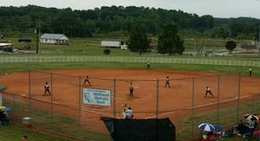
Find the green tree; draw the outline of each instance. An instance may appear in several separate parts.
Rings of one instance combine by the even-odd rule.
[[[176,53],[181,54],[183,53],[185,49],[183,43],[184,43],[178,35],[178,30],[177,25],[169,23],[164,26],[161,34],[159,35],[158,40],[158,52],[163,54],[168,53],[170,54],[168,55],[172,55],[172,53]]]
[[[226,48],[229,52],[230,53],[232,53],[234,49],[235,49],[237,45],[235,41],[229,40],[231,41],[227,41],[225,46]]]
[[[147,30],[145,26],[141,24],[138,24],[134,25],[130,33],[130,36],[128,44],[129,48],[131,52],[139,52],[141,56],[142,53],[147,51],[147,49],[149,49],[150,44],[150,40],[148,39]]]

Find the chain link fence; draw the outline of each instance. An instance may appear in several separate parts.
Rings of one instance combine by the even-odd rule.
[[[12,91],[3,91],[3,104],[10,106],[13,110],[15,118],[18,122],[25,117],[31,117],[33,125],[45,129],[84,140],[91,139],[95,139],[94,135],[89,135],[88,132],[97,132],[108,136],[108,132],[100,118],[101,117],[107,117],[122,118],[122,104],[127,104],[133,107],[136,118],[158,118],[169,117],[173,122],[177,128],[177,140],[181,140],[187,138],[192,138],[199,133],[197,126],[203,122],[208,122],[218,124],[224,127],[231,126],[237,123],[244,114],[249,113],[257,113],[260,108],[259,103],[260,97],[258,88],[248,96],[242,96],[244,82],[241,78],[240,74],[234,75],[225,74],[217,75],[210,75],[202,77],[197,77],[177,79],[171,79],[170,89],[165,86],[165,80],[155,79],[157,80],[147,80],[112,78],[95,78],[91,77],[91,86],[84,84],[84,76],[76,76],[36,71],[29,71],[19,82],[19,89]],[[111,93],[110,102],[110,106],[103,106],[92,104],[87,104],[83,102],[85,89],[107,90]],[[43,83],[46,81],[50,83],[51,96],[43,96]],[[205,86],[209,85],[214,95],[214,99],[209,97],[202,100],[200,98],[205,96]],[[129,92],[128,88],[130,82],[135,84],[136,89],[134,97],[129,96]],[[180,104],[176,105],[176,101],[184,101]],[[184,126],[186,131],[182,132]]]

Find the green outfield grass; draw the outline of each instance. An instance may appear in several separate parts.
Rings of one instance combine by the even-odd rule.
[[[142,63],[119,63],[113,62],[109,63],[103,62],[95,63],[87,62],[81,63],[83,62],[77,63],[72,62],[70,63],[8,63],[2,66],[0,72],[4,73],[7,72],[20,71],[33,70],[37,70],[58,69],[77,69],[98,68],[110,68],[141,69],[146,69],[146,64]],[[152,64],[152,69],[167,69],[185,71],[183,70],[190,71],[197,71],[206,72],[223,73],[236,74],[240,73],[242,75],[248,75],[248,67],[240,66],[224,66],[208,65],[188,64],[190,65],[184,64],[163,64],[156,63]],[[253,68],[253,76],[256,77],[260,76],[260,68],[256,67],[258,68]]]

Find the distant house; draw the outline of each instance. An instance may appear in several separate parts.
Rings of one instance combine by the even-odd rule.
[[[41,43],[52,44],[65,45],[63,44],[68,45],[69,43],[69,39],[63,34],[57,34],[43,33],[45,34],[41,35],[40,40]]]

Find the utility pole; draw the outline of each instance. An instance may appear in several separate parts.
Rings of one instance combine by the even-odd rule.
[[[40,31],[41,33],[40,28],[40,24],[38,24],[38,26],[36,28],[36,54],[39,54],[40,42]]]

